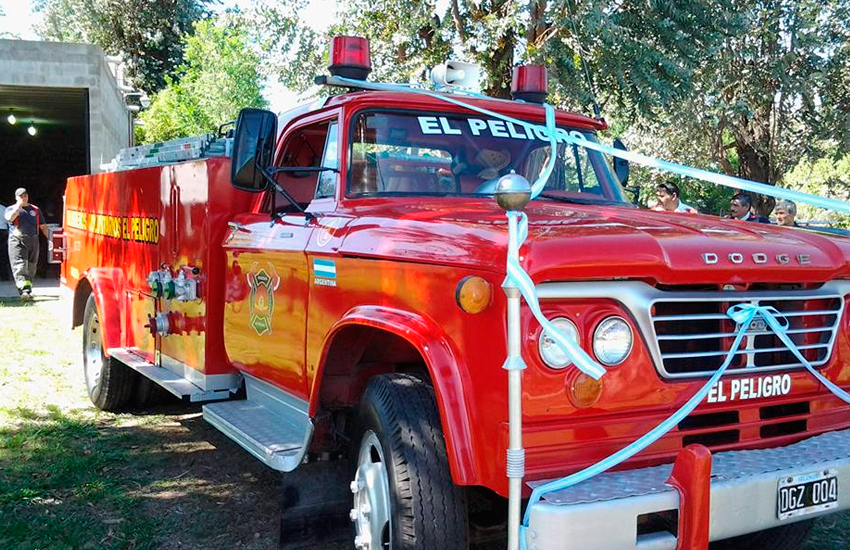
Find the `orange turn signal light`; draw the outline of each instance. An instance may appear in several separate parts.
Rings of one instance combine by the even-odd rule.
[[[482,311],[490,305],[491,301],[492,289],[490,284],[484,279],[478,276],[467,276],[459,281],[456,291],[456,301],[462,310],[468,313],[474,314]]]
[[[603,383],[601,380],[596,380],[582,372],[579,371],[567,377],[567,392],[571,402],[578,408],[588,408],[595,405],[602,393]]]

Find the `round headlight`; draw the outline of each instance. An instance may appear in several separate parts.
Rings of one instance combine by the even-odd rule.
[[[552,338],[544,330],[538,342],[538,346],[540,355],[545,364],[554,369],[561,369],[570,365],[571,361]],[[556,318],[549,321],[565,335],[579,346],[578,330],[575,325],[567,318]]]
[[[625,360],[631,351],[633,339],[631,328],[623,318],[614,316],[605,319],[598,325],[594,333],[593,342],[593,349],[597,359],[602,363],[609,366],[620,364]]]

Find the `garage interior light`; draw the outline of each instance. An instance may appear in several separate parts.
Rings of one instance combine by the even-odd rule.
[[[34,136],[37,134],[37,130],[33,124],[31,123],[29,127],[27,128],[27,132],[30,136]]]
[[[7,122],[11,125],[15,125],[17,121],[17,119],[13,113],[10,113],[7,118]]]

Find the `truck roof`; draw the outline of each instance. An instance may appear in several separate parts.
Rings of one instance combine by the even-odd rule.
[[[369,107],[400,108],[434,110],[441,112],[470,112],[464,108],[421,93],[404,91],[357,91],[329,97],[324,102],[323,108],[328,108],[346,105],[356,108]],[[429,92],[450,97],[483,108],[527,120],[544,120],[544,112],[540,104],[493,98],[481,98],[459,94],[444,94],[437,92]],[[558,124],[597,131],[607,129],[607,123],[603,120],[598,120],[579,114],[556,109],[556,120]],[[294,116],[286,116],[292,111],[281,114],[281,120],[288,122],[311,112],[302,106],[292,110],[301,110]]]

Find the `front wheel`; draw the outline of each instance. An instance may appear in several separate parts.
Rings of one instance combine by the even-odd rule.
[[[89,397],[94,405],[101,410],[110,411],[115,411],[120,409],[128,403],[132,396],[136,385],[136,373],[128,367],[105,355],[103,347],[103,341],[96,303],[92,293],[88,298],[84,312],[83,333],[83,361],[85,381]]]
[[[357,433],[356,473],[351,485],[355,503],[350,515],[355,527],[355,544],[358,550],[405,550],[466,549],[468,545],[465,492],[452,483],[442,429],[433,390],[423,382],[409,375],[395,374],[375,377],[369,384],[361,401]]]

